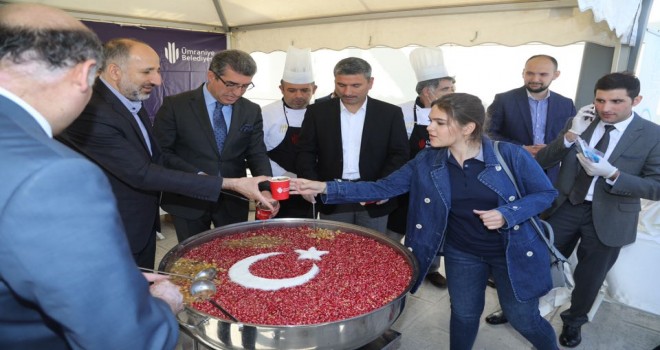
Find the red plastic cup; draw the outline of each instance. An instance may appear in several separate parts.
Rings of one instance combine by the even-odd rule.
[[[274,200],[285,200],[289,198],[290,178],[286,176],[279,176],[277,177],[271,177],[270,184],[271,194]]]
[[[258,220],[267,220],[271,218],[272,218],[272,210],[271,210],[265,205],[261,203],[256,204],[255,219]]]

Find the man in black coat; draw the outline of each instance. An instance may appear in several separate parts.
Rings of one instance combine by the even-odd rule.
[[[155,51],[145,43],[132,39],[114,39],[103,45],[106,61],[94,86],[92,97],[80,117],[61,134],[58,139],[92,160],[102,168],[110,181],[134,258],[140,267],[154,268],[156,245],[156,231],[160,229],[159,202],[161,191],[181,193],[208,202],[217,200],[222,188],[235,189],[235,183],[241,183],[243,187],[240,191],[253,198],[261,198],[257,179],[223,179],[216,176],[203,176],[195,173],[172,170],[163,167],[164,156],[151,130],[151,124],[141,101],[148,98],[154,86],[161,85],[159,57]]]
[[[386,176],[399,168],[408,160],[409,148],[402,112],[399,107],[367,96],[373,84],[370,65],[360,58],[350,57],[338,62],[334,69],[336,98],[311,105],[307,109],[301,131],[296,162],[299,177],[323,181],[338,179],[349,181],[373,181]],[[387,215],[396,208],[396,200],[384,199],[374,203],[369,203],[334,205],[323,205],[320,209],[322,219],[351,223],[367,227],[386,233]]]

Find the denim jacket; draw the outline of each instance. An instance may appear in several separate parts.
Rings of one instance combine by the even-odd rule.
[[[528,220],[550,206],[557,193],[541,168],[528,152],[521,147],[504,142],[500,143],[500,152],[513,173],[523,197],[518,199],[515,188],[497,160],[491,140],[484,136],[482,143],[485,168],[478,176],[479,181],[499,195],[498,208],[506,221],[504,226],[498,230],[505,240],[508,272],[517,301],[527,301],[540,297],[552,288],[549,251]],[[447,148],[427,148],[398,170],[386,177],[375,182],[328,182],[327,193],[322,199],[327,203],[339,203],[369,201],[391,198],[406,192],[410,193],[409,209],[406,228],[405,244],[417,258],[421,272],[411,292],[416,291],[423,280],[437,252],[442,250],[445,239],[447,220],[451,204],[451,195],[449,173],[447,166],[448,153]]]

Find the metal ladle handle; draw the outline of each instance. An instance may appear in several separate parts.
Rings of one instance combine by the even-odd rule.
[[[139,266],[139,270],[147,272],[151,272],[155,273],[160,274],[177,277],[185,278],[190,280],[194,280],[194,277],[185,275],[167,272],[151,269],[140,267]]]
[[[208,301],[222,312],[228,317],[229,317],[231,321],[235,322],[239,322],[236,318],[212,298],[210,298],[206,301]]]

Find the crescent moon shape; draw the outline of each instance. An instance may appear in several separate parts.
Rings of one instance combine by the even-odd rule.
[[[255,262],[266,259],[272,256],[284,254],[280,252],[272,252],[255,255],[241,260],[236,263],[229,269],[228,274],[229,278],[234,282],[244,287],[269,291],[273,291],[285,288],[293,287],[301,285],[307,282],[313,278],[318,274],[319,269],[315,263],[310,270],[306,273],[297,277],[281,279],[271,279],[255,276],[249,270],[250,266]]]

